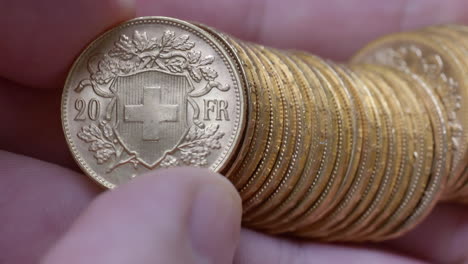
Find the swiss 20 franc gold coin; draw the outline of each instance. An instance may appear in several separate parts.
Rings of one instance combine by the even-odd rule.
[[[144,17],[131,20],[117,26],[102,35],[89,45],[78,58],[71,69],[65,84],[62,100],[62,123],[68,144],[76,161],[87,174],[106,187],[113,188],[153,169],[181,166],[191,166],[208,168],[221,173],[233,158],[243,132],[246,109],[244,88],[234,62],[220,43],[198,27],[176,19],[161,17]]]

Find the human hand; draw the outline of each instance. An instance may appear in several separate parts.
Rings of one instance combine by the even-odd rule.
[[[263,235],[249,230],[240,231],[240,200],[231,185],[219,175],[198,169],[181,169],[158,171],[142,177],[113,191],[104,193],[78,170],[69,153],[61,129],[59,114],[61,89],[67,70],[84,45],[110,26],[136,15],[163,15],[199,21],[245,39],[276,47],[302,49],[333,59],[345,59],[361,46],[378,35],[425,25],[447,22],[468,23],[467,2],[463,0],[418,0],[378,1],[366,0],[292,1],[206,0],[191,1],[175,0],[142,0],[137,3],[127,0],[67,0],[18,0],[0,3],[1,42],[0,77],[0,120],[4,127],[0,132],[0,171],[0,263],[35,263],[42,259],[43,264],[68,263],[240,263],[244,264],[323,263],[415,263],[422,262],[453,263],[468,263],[468,211],[461,205],[440,205],[422,225],[398,240],[373,245],[334,245],[295,241]]]

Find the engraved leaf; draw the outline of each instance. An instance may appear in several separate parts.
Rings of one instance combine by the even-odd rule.
[[[437,55],[433,54],[431,55],[426,57],[425,60],[425,66],[424,64],[425,72],[430,76],[441,76],[439,75],[443,72],[443,68],[442,59]]]
[[[175,35],[176,34],[172,31],[168,31],[170,30],[166,31],[165,32],[161,40],[161,46],[164,47],[171,47],[174,41]]]
[[[226,133],[222,132],[219,131],[215,133],[213,137],[213,138],[218,140],[222,138],[225,134]]]
[[[189,131],[186,136],[186,140],[190,142],[191,141],[195,140],[197,137],[197,130],[196,126],[192,126],[189,130]]]
[[[214,56],[210,55],[207,56],[200,61],[199,65],[202,66],[208,65],[213,63],[214,61]]]
[[[214,139],[212,140],[208,140],[206,143],[207,147],[208,147],[212,149],[217,149],[221,148],[221,145],[219,141]]]
[[[88,143],[92,142],[96,140],[97,139],[88,132],[84,130],[84,128],[82,128],[82,129],[77,135],[78,137]]]
[[[114,61],[113,59],[108,56],[105,56],[102,60],[97,63],[97,67],[95,67],[94,72],[91,72],[91,79],[98,83],[99,84],[103,85],[108,83],[118,74],[119,70],[118,71],[118,66]]]
[[[119,40],[115,45],[119,48],[124,51],[134,52],[135,51],[135,47],[133,43],[128,36],[124,35],[122,35],[119,39]]]
[[[93,151],[94,152],[95,152],[101,149],[105,148],[104,143],[102,140],[96,140],[92,142],[89,148],[89,150]]]
[[[135,55],[133,53],[129,53],[124,51],[120,49],[114,49],[109,52],[109,56],[116,57],[121,58],[119,59],[127,60],[132,59]]]
[[[98,127],[93,124],[92,125],[86,126],[81,129],[77,136],[85,141],[89,143],[98,139],[101,138],[101,133]]]
[[[86,126],[82,127],[80,131],[77,136],[81,139],[88,143],[91,143],[89,147],[89,151],[95,152],[94,156],[96,159],[98,164],[102,164],[108,160],[112,155],[115,155],[115,150],[116,148],[112,140],[108,138],[108,142],[104,137],[103,139],[103,134],[107,134],[110,138],[113,133],[112,129],[106,121],[102,121],[97,125],[93,124]]]
[[[182,150],[181,153],[181,159],[184,163],[189,165],[191,164],[193,160],[192,157],[193,157],[192,152],[186,150]]]
[[[114,134],[112,127],[105,121],[101,121],[99,125],[101,129],[104,136],[105,137],[110,140],[111,140],[111,138]]]
[[[196,146],[191,149],[192,152],[202,156],[209,154],[209,152],[207,148],[203,146]]]
[[[421,57],[420,50],[414,47],[411,48],[411,49],[407,51],[405,58],[405,60],[407,63],[408,70],[409,70],[414,73],[420,73],[418,74],[424,73],[424,66],[426,63]]]
[[[137,52],[137,48],[136,48],[134,43],[130,38],[125,35],[122,35],[119,40],[115,43],[115,48],[110,51],[109,55],[113,57],[118,57],[125,60],[133,58],[135,56],[135,52]]]
[[[150,41],[148,39],[146,32],[140,33],[139,31],[135,31],[133,41],[133,43],[135,47],[138,51],[143,51],[149,48],[151,45]]]
[[[176,57],[169,59],[166,64],[166,66],[171,72],[175,72],[180,73],[183,71],[185,62],[185,59],[184,59],[180,57]]]
[[[189,67],[189,72],[190,76],[194,81],[199,82],[202,80],[202,75],[201,70],[197,67]]]
[[[204,137],[208,138],[213,136],[218,130],[219,126],[218,124],[210,124],[210,125],[206,127],[205,132],[205,133]]]
[[[174,49],[179,50],[186,51],[192,49],[195,45],[195,43],[191,41],[188,41],[183,44],[178,46],[174,46]]]
[[[89,131],[90,134],[99,139],[100,138],[102,138],[102,134],[100,130],[95,124],[91,124],[90,126],[86,128],[85,126],[85,130]]]
[[[115,152],[113,149],[104,148],[97,151],[94,156],[97,160],[98,165],[99,164],[102,164],[106,162]]]
[[[188,35],[182,35],[176,38],[175,39],[172,45],[174,47],[176,47],[182,45],[188,41],[189,37]]]
[[[217,149],[221,147],[221,145],[218,139],[222,137],[225,133],[218,132],[219,126],[218,124],[212,124],[207,126],[203,129],[196,126],[192,126],[187,135],[186,140],[190,141],[180,146],[179,149],[181,152],[180,159],[183,163],[187,165],[200,167],[205,166],[208,164],[207,158],[210,153],[210,149]]]
[[[199,83],[203,80],[209,81],[205,86],[210,89],[214,87],[221,90],[220,85],[213,82],[218,77],[218,73],[212,68],[206,67],[215,61],[215,57],[211,55],[206,56],[202,58],[202,53],[191,49],[195,47],[195,42],[191,41],[189,35],[182,35],[176,36],[175,31],[167,30],[158,38],[150,36],[148,32],[142,31],[134,31],[132,36],[123,35],[114,43],[114,47],[103,56],[99,57],[97,61],[90,64],[91,82],[93,84],[97,83],[98,86],[88,85],[100,96],[105,96],[98,93],[99,89],[109,89],[110,85],[115,78],[119,76],[129,75],[139,70],[146,69],[157,69],[174,73],[186,73],[194,82]],[[112,136],[110,130],[103,129],[103,133],[105,138]]]
[[[187,57],[188,61],[190,64],[194,64],[198,63],[201,57],[201,52],[199,51],[191,51],[187,53]]]
[[[206,157],[208,156],[209,152],[206,148],[201,147],[197,147],[189,150],[182,150],[181,153],[181,160],[186,164],[192,166],[199,167],[207,165],[207,161]]]
[[[179,165],[179,163],[178,159],[173,156],[168,154],[163,160],[160,164],[161,167],[165,168],[174,167],[178,165]]]
[[[211,81],[212,81],[218,77],[218,75],[216,71],[208,67],[202,67],[204,68],[199,68],[201,69],[202,75],[206,80]]]

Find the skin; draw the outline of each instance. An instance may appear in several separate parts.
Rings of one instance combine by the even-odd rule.
[[[174,0],[79,0],[17,0],[0,2],[0,51],[0,124],[0,244],[0,263],[28,263],[57,264],[100,263],[104,264],[135,263],[240,263],[244,264],[323,263],[468,263],[468,209],[462,205],[440,204],[421,225],[401,238],[383,243],[367,245],[321,244],[267,236],[240,227],[241,210],[240,199],[231,184],[222,177],[205,170],[183,168],[157,171],[141,177],[113,191],[105,192],[81,173],[72,160],[61,132],[59,106],[62,85],[71,62],[89,42],[104,30],[119,22],[138,15],[164,15],[203,22],[244,39],[276,47],[302,49],[333,59],[344,60],[365,43],[380,35],[436,23],[468,23],[468,2],[464,0],[352,0],[289,0],[200,0],[196,1]]]

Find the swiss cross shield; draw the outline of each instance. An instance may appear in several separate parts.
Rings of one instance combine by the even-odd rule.
[[[99,170],[105,169],[100,173],[119,175],[116,179],[131,177],[142,171],[142,166],[148,169],[173,167],[182,165],[200,167],[219,166],[218,155],[225,156],[226,152],[220,150],[231,142],[225,135],[226,131],[231,131],[230,126],[222,127],[222,117],[228,122],[228,101],[240,96],[234,93],[230,85],[220,82],[217,66],[213,65],[217,53],[206,43],[200,42],[207,54],[196,48],[196,42],[191,39],[191,34],[177,34],[169,29],[160,35],[150,36],[146,31],[140,32],[135,30],[133,36],[122,34],[116,39],[113,47],[103,53],[99,52],[89,56],[87,67],[90,77],[79,80],[74,89],[77,97],[71,107],[78,112],[74,119],[79,127],[75,139],[79,139],[81,148],[86,148],[88,152],[85,156],[94,158]],[[217,116],[215,121],[209,118],[210,113]],[[235,123],[233,132],[240,127]],[[211,98],[203,98],[211,93]],[[225,69],[222,74],[230,72]],[[205,113],[199,109],[207,109]]]
[[[127,76],[121,76],[116,79],[113,88],[117,97],[116,112],[116,116],[118,124],[116,128],[116,134],[126,150],[131,153],[137,156],[141,163],[150,168],[154,167],[164,156],[164,154],[174,148],[181,140],[186,133],[189,126],[190,120],[188,119],[187,98],[189,91],[193,90],[191,84],[185,75],[169,73],[155,70],[141,72]]]

